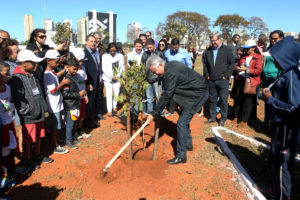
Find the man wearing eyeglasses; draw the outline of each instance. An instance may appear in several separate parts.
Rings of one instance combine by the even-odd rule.
[[[2,43],[2,42],[7,39],[10,39],[10,36],[8,32],[4,30],[1,30],[0,28],[0,48]]]
[[[158,48],[158,42],[152,38],[152,33],[149,31],[148,31],[144,34],[146,34],[146,38],[149,39],[149,38],[154,40],[155,44],[155,48]]]
[[[203,58],[203,62],[204,76],[207,80],[209,84],[210,97],[209,110],[210,116],[209,120],[204,123],[207,124],[211,124],[216,122],[217,111],[216,110],[218,99],[219,98],[221,113],[222,116],[219,122],[219,126],[224,126],[227,119],[228,109],[228,97],[229,79],[232,74],[234,68],[235,62],[233,53],[231,48],[227,46],[222,43],[221,35],[217,30],[209,35],[211,45],[206,51]]]

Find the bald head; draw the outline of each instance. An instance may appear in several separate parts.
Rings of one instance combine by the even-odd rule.
[[[9,39],[10,39],[10,36],[8,32],[4,30],[1,30],[0,28],[0,44],[4,41],[2,40]]]

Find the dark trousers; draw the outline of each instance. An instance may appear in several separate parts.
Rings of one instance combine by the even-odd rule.
[[[93,91],[87,91],[88,96],[89,100],[88,104],[86,106],[86,117],[84,121],[86,125],[87,124],[95,119],[95,116],[96,118],[98,114],[102,114],[102,110],[103,94],[103,87],[101,83],[100,86],[93,88]]]
[[[215,120],[216,120],[217,111],[216,110],[218,99],[219,96],[219,103],[221,111],[222,118],[220,119],[225,120],[227,119],[228,109],[228,96],[229,80],[227,79],[221,79],[219,80],[214,80],[216,81],[209,80],[209,85],[210,101],[209,105],[210,119]]]
[[[198,104],[195,109],[194,113],[186,112],[183,110],[181,113],[179,118],[177,122],[177,142],[176,157],[182,158],[184,159],[187,157],[186,152],[186,147],[192,146],[192,138],[190,134],[191,133],[190,126],[190,122],[192,119],[194,114],[198,112],[202,107],[208,98],[208,91],[206,94]]]
[[[235,89],[234,108],[234,117],[243,122],[247,122],[251,119],[255,119],[256,117],[256,105],[257,101],[256,99],[256,95],[251,95],[245,94],[243,93],[245,81],[245,78],[239,76],[235,83]]]
[[[271,143],[270,162],[272,182],[272,193],[276,200],[285,200],[291,197],[292,180],[291,175],[292,170],[295,159],[296,150],[297,142],[297,134],[299,134],[300,128],[299,124],[293,124],[293,126],[289,126],[285,124],[277,124],[273,123],[271,127],[272,131]]]

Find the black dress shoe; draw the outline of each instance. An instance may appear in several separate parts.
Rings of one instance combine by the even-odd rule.
[[[188,151],[193,151],[193,146],[187,146],[186,149]]]
[[[209,120],[203,123],[208,124],[209,124],[217,122],[215,121],[217,120],[209,119]]]
[[[185,159],[176,157],[172,159],[167,161],[167,163],[172,164],[186,163],[186,157]]]

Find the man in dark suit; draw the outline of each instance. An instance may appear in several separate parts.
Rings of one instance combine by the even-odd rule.
[[[99,53],[97,50],[97,47],[95,37],[92,35],[88,35],[86,39],[85,58],[85,60],[83,64],[86,70],[87,76],[87,89],[89,101],[86,107],[86,117],[84,121],[84,124],[86,127],[93,128],[100,126],[100,123],[96,120],[98,114],[101,114],[101,97],[100,93],[101,85],[102,80],[101,79],[102,69],[101,69]]]
[[[210,116],[209,120],[204,123],[208,124],[216,122],[216,117],[217,113],[216,111],[217,101],[219,97],[219,100],[221,111],[222,116],[219,122],[219,126],[224,126],[227,118],[228,108],[228,95],[229,79],[233,71],[235,62],[233,54],[231,48],[221,43],[221,36],[219,32],[215,31],[209,35],[210,39],[211,45],[207,50],[204,56],[203,61],[204,75],[208,81],[209,84],[210,98],[209,108]]]
[[[240,36],[239,34],[234,34],[232,38],[232,43],[229,43],[227,46],[231,48],[233,53],[234,57],[236,60],[239,59],[237,53],[237,51],[241,46],[240,42],[239,44]]]
[[[208,98],[208,87],[205,78],[179,61],[172,61],[167,63],[162,59],[156,55],[152,55],[148,59],[146,63],[147,70],[150,70],[153,74],[162,78],[164,87],[164,91],[161,96],[151,115],[148,116],[147,120],[152,121],[154,117],[158,117],[172,98],[181,108],[180,116],[177,122],[176,156],[172,159],[168,160],[167,163],[174,164],[185,163],[187,160],[187,155],[186,151],[192,151],[193,149],[190,125],[193,115],[199,111],[204,103]]]

